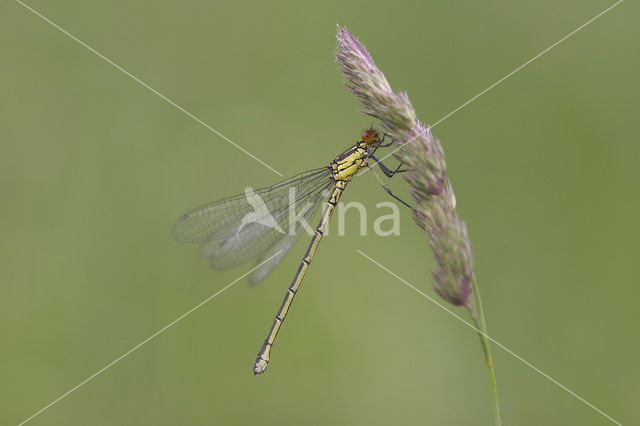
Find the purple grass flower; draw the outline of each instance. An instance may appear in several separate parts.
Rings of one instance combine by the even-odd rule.
[[[465,223],[460,220],[455,209],[455,195],[446,174],[446,167],[443,150],[439,140],[435,139],[427,127],[419,121],[406,93],[393,91],[383,73],[378,69],[370,55],[361,43],[346,28],[338,27],[336,60],[347,81],[347,86],[364,107],[361,111],[379,120],[384,128],[385,133],[394,139],[397,149],[393,156],[405,163],[405,168],[411,170],[402,175],[410,187],[411,196],[416,204],[413,214],[414,219],[427,233],[437,266],[433,273],[433,287],[438,294],[452,304],[466,306],[471,312],[475,309],[471,289],[473,270],[472,252]]]
[[[381,121],[386,134],[394,138],[396,147],[393,155],[402,162],[409,171],[401,174],[409,186],[411,196],[416,205],[413,211],[413,216],[418,225],[426,231],[437,265],[432,274],[434,289],[442,298],[455,305],[466,307],[475,323],[484,353],[490,378],[496,426],[500,426],[501,422],[495,375],[482,307],[473,273],[473,262],[471,246],[465,223],[460,220],[456,211],[456,199],[450,182],[446,177],[446,167],[443,150],[439,140],[434,138],[429,128],[419,121],[406,93],[393,91],[385,77],[362,44],[346,28],[338,27],[336,60],[347,81],[347,86],[365,108],[361,111]]]

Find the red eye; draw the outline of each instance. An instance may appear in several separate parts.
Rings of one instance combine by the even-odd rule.
[[[367,143],[372,141],[375,134],[376,133],[372,130],[366,130],[362,132],[361,137],[363,142],[367,142]]]

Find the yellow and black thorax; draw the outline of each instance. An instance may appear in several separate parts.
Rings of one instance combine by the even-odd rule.
[[[336,157],[330,164],[333,175],[333,179],[336,181],[341,181],[350,182],[357,171],[366,165],[365,160],[369,155],[369,147],[370,145],[360,140],[356,145],[345,151]]]

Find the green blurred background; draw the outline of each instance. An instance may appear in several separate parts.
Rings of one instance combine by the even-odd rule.
[[[191,207],[242,191],[245,185],[264,186],[280,178],[20,5],[9,0],[0,4],[2,66],[0,70],[0,424],[19,423],[248,270],[250,266],[214,273],[198,255],[198,247],[176,243],[169,234],[174,220]],[[638,425],[640,387],[638,322],[639,108],[638,6],[628,0],[433,129],[443,144],[461,215],[468,224],[490,335],[622,423]],[[369,236],[358,236],[357,215],[350,213],[347,236],[325,239],[279,338],[267,375],[253,378],[250,368],[305,246],[301,242],[274,273],[255,289],[241,281],[32,420],[33,425],[190,424],[490,425],[493,421],[488,378],[475,332],[356,253],[358,248],[431,296],[430,271],[434,265],[425,235],[402,209],[401,237],[377,237],[371,232],[376,203],[389,200],[370,174],[352,183],[342,201],[360,200],[370,209]],[[345,25],[363,41],[395,90],[407,90],[421,119],[431,124],[612,4],[606,1],[454,2],[101,2],[32,0],[29,5],[287,176],[326,164],[372,123],[346,89],[333,59],[336,23]],[[493,348],[505,425],[607,425],[606,419],[499,348]],[[404,182],[394,180],[391,187],[406,196]]]

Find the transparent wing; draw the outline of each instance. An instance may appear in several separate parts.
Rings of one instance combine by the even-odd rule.
[[[201,256],[210,259],[210,264],[213,269],[228,269],[245,263],[258,256],[284,239],[297,235],[299,224],[294,218],[311,213],[322,197],[323,191],[333,185],[330,169],[322,168],[303,173],[271,187],[254,190],[248,188],[245,193],[197,208],[178,219],[174,228],[174,235],[179,241],[202,242]]]
[[[293,235],[286,235],[283,239],[261,254],[255,264],[259,264],[268,258],[269,260],[249,275],[249,284],[253,286],[264,279],[281,261],[305,232],[305,226],[299,222]],[[311,201],[306,211],[302,211],[300,216],[304,221],[305,224],[311,225],[307,231],[313,232],[314,228],[314,224],[313,219],[322,204],[321,202],[328,196],[329,191],[327,190],[318,194],[317,198],[313,201]]]
[[[331,173],[329,167],[325,167],[304,172],[269,187],[253,190],[248,198],[247,192],[198,207],[183,215],[176,222],[173,229],[173,235],[176,240],[183,242],[202,242],[225,238],[238,227],[246,215],[256,210],[252,202],[261,200],[266,205],[268,212],[262,214],[272,213],[287,208],[290,203],[290,188],[297,188],[295,197],[302,197],[305,190],[309,192],[326,181]]]
[[[324,191],[333,184],[333,180],[328,177],[320,186],[314,186],[313,188],[295,187],[295,192],[302,194],[294,198],[288,206],[274,211],[271,215],[271,223],[264,223],[252,222],[246,224],[242,223],[226,238],[218,242],[212,241],[204,244],[200,254],[210,259],[210,266],[217,270],[232,268],[252,260],[285,238],[295,235],[297,228],[293,219],[299,215],[304,210],[310,208],[312,204],[317,204]]]

